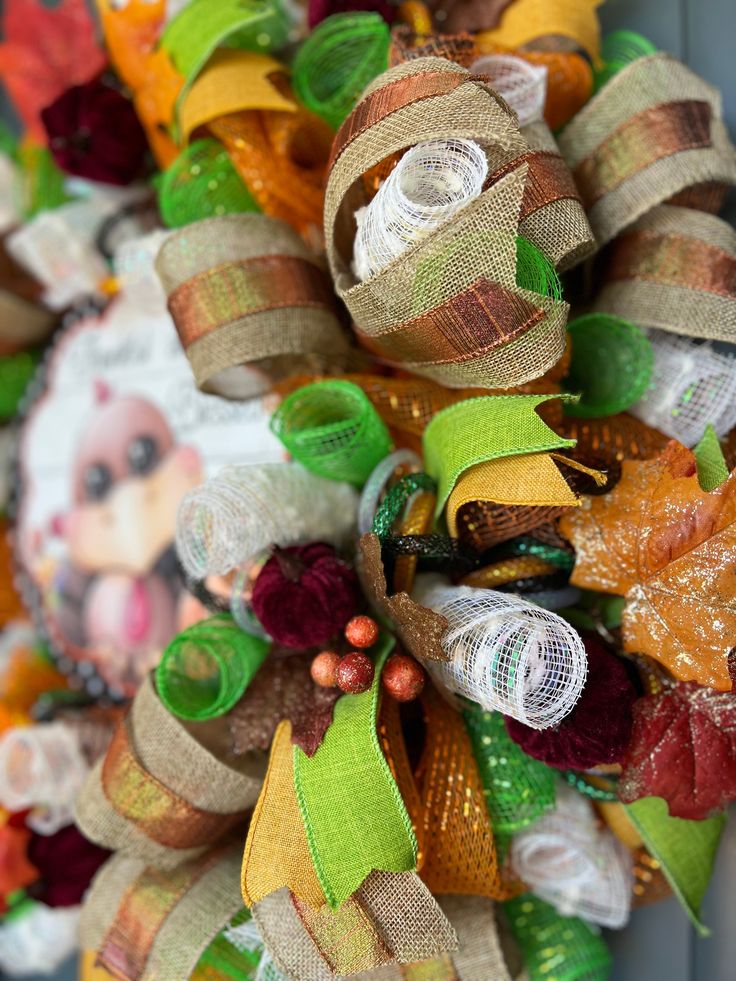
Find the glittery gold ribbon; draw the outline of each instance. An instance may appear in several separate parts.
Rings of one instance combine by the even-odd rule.
[[[523,579],[550,574],[555,571],[555,567],[542,559],[532,556],[518,556],[486,566],[467,575],[460,581],[460,585],[481,588],[493,588]]]
[[[660,104],[638,112],[620,125],[601,142],[596,149],[579,163],[572,173],[585,206],[589,208],[632,176],[660,160],[686,150],[712,147],[711,132],[712,109],[709,102],[701,100],[684,100]]]
[[[182,343],[185,348],[204,336],[246,315],[287,307],[317,307],[328,310],[334,309],[334,297],[330,284],[320,269],[310,262],[295,256],[283,255],[266,255],[223,264],[199,273],[176,288],[169,296],[169,309],[175,322]]]
[[[731,299],[736,299],[736,259],[726,251],[701,240],[673,233],[661,235],[640,231],[623,234],[614,244],[606,274],[608,281],[636,279],[644,280],[664,285],[679,286],[711,293]]]
[[[204,846],[218,838],[243,818],[242,813],[220,814],[201,810],[174,793],[145,769],[135,754],[129,720],[127,719],[117,727],[102,767],[102,785],[109,802],[120,815],[136,824],[139,830],[158,843],[169,848],[184,849]]]
[[[406,517],[401,526],[400,532],[401,536],[426,534],[432,526],[436,500],[434,494],[427,492],[421,492],[411,503]],[[396,560],[394,570],[394,592],[411,592],[418,562],[418,555],[399,555]]]
[[[431,310],[396,326],[391,331],[378,335],[359,334],[364,345],[374,353],[392,361],[446,363],[456,363],[479,356],[518,337],[546,317],[545,311],[503,286],[481,277],[469,286]]]

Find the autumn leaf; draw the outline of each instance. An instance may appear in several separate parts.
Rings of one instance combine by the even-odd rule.
[[[736,696],[690,683],[676,683],[659,693],[642,698],[634,705],[634,726],[618,789],[620,799],[627,804],[644,797],[657,796],[667,801],[671,816],[694,820],[703,820],[736,798]]]
[[[693,452],[672,440],[658,458],[646,461],[624,461],[621,480],[611,493],[601,497],[584,498],[582,507],[563,516],[558,524],[561,532],[576,548],[576,564],[570,581],[578,586],[625,597],[622,627],[625,650],[645,654],[662,663],[680,681],[694,681],[723,691],[731,688],[727,656],[736,636],[736,470],[710,494],[700,489]]]
[[[52,103],[69,87],[88,81],[102,71],[106,63],[105,53],[95,38],[95,26],[84,0],[62,0],[53,9],[46,6],[39,0],[5,0],[3,23],[4,42],[0,45],[0,75],[8,90],[15,107],[29,133],[35,138],[45,142],[45,133],[39,115],[41,110]]]

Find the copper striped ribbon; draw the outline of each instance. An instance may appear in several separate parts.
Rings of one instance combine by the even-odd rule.
[[[625,121],[604,139],[595,150],[578,164],[573,175],[585,206],[589,208],[632,176],[662,159],[687,150],[712,147],[711,132],[712,107],[708,101],[684,100],[660,104],[637,113]]]
[[[169,295],[168,305],[182,343],[185,348],[204,336],[247,315],[288,307],[318,307],[334,311],[334,294],[331,283],[322,270],[309,261],[291,255],[267,255],[226,263],[204,271],[185,281]]]
[[[335,137],[328,166],[329,171],[344,151],[356,138],[394,113],[413,104],[427,99],[450,94],[466,82],[488,82],[487,76],[451,71],[427,71],[395,80],[374,91],[363,99],[343,122]]]
[[[533,151],[505,164],[486,179],[484,189],[493,185],[504,176],[516,170],[525,162],[528,167],[527,178],[520,211],[520,220],[523,220],[542,208],[556,201],[570,199],[580,201],[580,194],[567,165],[560,154],[549,151]]]
[[[685,287],[710,293],[736,300],[736,257],[717,247],[700,240],[673,233],[660,235],[642,231],[634,231],[624,235],[615,243],[606,275],[608,281],[638,279],[665,285]]]
[[[545,311],[503,286],[481,277],[459,293],[430,310],[397,326],[389,332],[379,335],[360,334],[363,345],[376,354],[391,360],[411,362],[456,363],[470,359],[512,340],[546,317]]]
[[[184,849],[208,845],[220,837],[243,818],[243,812],[222,814],[201,810],[172,791],[145,769],[135,754],[130,733],[130,720],[126,719],[116,729],[103,764],[102,773],[102,786],[107,799],[118,814],[135,824],[142,833],[162,846],[177,849]]]
[[[124,892],[112,923],[99,950],[96,963],[121,981],[136,981],[143,975],[155,941],[166,920],[182,898],[221,858],[223,850],[219,849],[210,853],[203,861],[185,863],[172,870],[164,871],[151,867],[146,867]]]
[[[331,971],[336,975],[344,975],[367,971],[391,962],[393,956],[372,918],[361,902],[361,895],[359,890],[335,911],[326,904],[316,910],[291,893],[291,901],[303,926]]]

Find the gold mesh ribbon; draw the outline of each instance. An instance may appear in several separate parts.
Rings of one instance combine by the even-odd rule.
[[[415,497],[401,526],[400,532],[401,536],[427,534],[432,527],[436,502],[435,496],[428,492],[422,492]],[[399,555],[395,562],[393,583],[395,592],[404,592],[411,593],[418,562],[418,555]]]
[[[391,698],[383,698],[380,705],[377,731],[382,750],[398,787],[412,823],[417,841],[417,871],[421,872],[425,860],[424,837],[424,825],[422,815],[422,803],[409,759],[402,728],[399,703]]]
[[[249,907],[271,893],[285,886],[307,906],[318,908],[325,903],[325,897],[315,872],[294,787],[293,747],[291,741],[291,724],[288,720],[280,723],[273,738],[269,766],[260,796],[255,808],[246,840],[243,858],[241,885],[244,902]]]
[[[602,419],[580,419],[566,416],[557,427],[559,432],[568,439],[576,440],[576,452],[586,459],[596,459],[601,467],[612,466],[626,459],[650,459],[658,455],[668,442],[670,438],[625,412]]]

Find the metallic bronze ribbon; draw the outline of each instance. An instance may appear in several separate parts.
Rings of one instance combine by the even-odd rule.
[[[186,863],[172,870],[164,871],[148,866],[125,890],[113,922],[108,930],[97,957],[96,966],[103,966],[113,977],[126,981],[136,981],[142,976],[159,932],[170,914],[182,898],[221,858],[222,850],[214,850],[204,861]]]
[[[103,764],[102,773],[102,784],[105,794],[113,808],[123,817],[135,823],[141,832],[164,847],[184,849],[209,845],[243,818],[243,813],[221,814],[201,810],[173,792],[146,770],[136,756],[131,740],[130,720],[126,719],[116,729]]]
[[[610,133],[595,150],[578,164],[573,175],[585,206],[589,208],[604,196],[618,187],[629,178],[660,160],[686,150],[706,148],[712,146],[711,133],[712,108],[709,102],[698,100],[684,100],[661,104],[642,111],[632,116]]]
[[[393,957],[370,915],[361,902],[360,890],[334,911],[327,904],[316,910],[295,896],[291,896],[292,902],[304,927],[331,971],[338,975],[350,974],[370,970],[391,962]]]
[[[615,243],[606,275],[608,281],[636,279],[649,281],[664,285],[678,286],[706,292],[732,299],[736,298],[736,258],[724,250],[700,240],[673,233],[660,235],[642,231],[634,231],[623,235]]]
[[[359,103],[341,125],[334,140],[328,170],[332,168],[345,149],[360,135],[394,113],[415,103],[431,98],[450,94],[466,82],[488,82],[487,76],[445,71],[428,71],[398,79],[374,91]]]
[[[485,187],[490,187],[503,177],[516,170],[525,162],[528,166],[527,178],[520,211],[520,219],[522,220],[544,207],[556,201],[568,199],[580,200],[580,194],[567,165],[562,157],[557,153],[546,151],[533,151],[502,166],[486,179]]]
[[[334,295],[330,282],[321,270],[309,261],[289,255],[266,255],[223,264],[198,274],[180,285],[170,294],[168,304],[182,343],[185,348],[209,333],[244,316],[285,307],[319,307],[329,310],[334,310]]]
[[[387,359],[406,362],[457,363],[473,358],[512,340],[546,317],[545,311],[503,286],[481,277],[464,290],[425,313],[405,322],[389,332],[378,336],[360,334],[363,344],[374,353]]]

